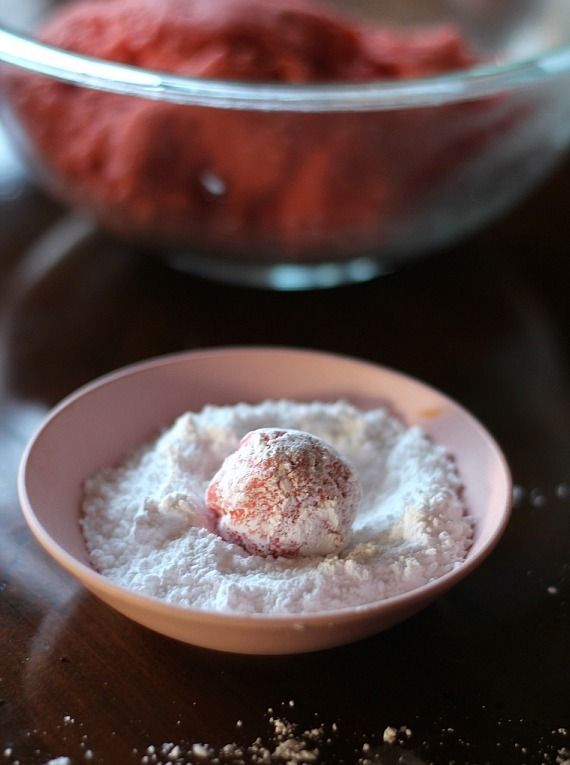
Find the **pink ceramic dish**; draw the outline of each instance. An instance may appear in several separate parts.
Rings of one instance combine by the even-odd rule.
[[[156,631],[191,644],[219,650],[256,654],[296,653],[327,648],[363,638],[393,625],[414,614],[474,570],[491,551],[505,528],[510,511],[511,481],[506,462],[494,440],[472,416],[444,395],[415,380],[379,366],[349,358],[317,352],[276,348],[225,348],[157,358],[122,369],[97,380],[69,396],[51,412],[26,447],[20,466],[19,491],[24,515],[37,540],[54,559],[101,600],[132,619]],[[129,450],[154,436],[184,411],[201,409],[205,404],[232,404],[242,401],[254,403],[267,398],[334,401],[342,397],[365,409],[387,403],[409,423],[419,423],[437,442],[446,446],[456,459],[465,487],[465,499],[475,523],[474,543],[463,565],[436,581],[400,596],[361,607],[300,616],[246,616],[181,608],[124,589],[97,573],[91,566],[78,523],[84,480],[102,467],[117,463]]]

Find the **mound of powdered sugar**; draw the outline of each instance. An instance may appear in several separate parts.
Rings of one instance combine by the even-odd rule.
[[[327,403],[300,403],[282,400],[222,407],[208,406],[198,413],[185,413],[152,444],[145,445],[117,467],[104,469],[86,482],[81,526],[93,564],[103,574],[122,586],[181,606],[236,613],[303,614],[361,605],[406,592],[444,575],[461,564],[471,543],[472,525],[463,502],[461,480],[451,456],[417,427],[407,427],[383,408],[364,412],[345,402]],[[340,553],[304,558],[267,558],[249,554],[242,547],[225,541],[214,532],[214,520],[206,508],[204,494],[209,482],[227,456],[236,450],[242,437],[249,431],[264,427],[289,428],[309,432],[329,443],[349,462],[361,481],[362,495],[349,541]]]

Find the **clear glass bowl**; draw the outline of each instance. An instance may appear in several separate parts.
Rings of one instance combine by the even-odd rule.
[[[403,262],[451,244],[501,214],[532,188],[557,161],[570,140],[570,6],[566,0],[418,0],[414,2],[328,2],[366,20],[404,27],[451,21],[461,31],[484,63],[467,70],[433,77],[364,83],[277,84],[185,77],[88,57],[40,43],[28,34],[55,3],[24,0],[18,16],[27,22],[15,26],[13,9],[0,12],[0,59],[10,65],[3,69],[5,124],[37,175],[54,194],[120,236],[166,255],[175,266],[220,280],[282,289],[313,288],[369,279]]]

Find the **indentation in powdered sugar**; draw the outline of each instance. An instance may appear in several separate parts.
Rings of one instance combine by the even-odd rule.
[[[153,443],[142,447],[118,467],[101,471],[86,483],[82,529],[95,567],[118,584],[183,606],[243,613],[308,613],[364,604],[407,591],[446,574],[464,561],[473,531],[463,503],[461,480],[452,459],[441,446],[434,445],[420,428],[406,426],[383,409],[364,412],[347,403],[268,401],[256,405],[208,406],[198,413],[185,413]],[[349,543],[340,554],[309,558],[263,558],[249,554],[215,534],[213,519],[205,505],[204,493],[210,479],[247,432],[262,427],[290,428],[310,432],[329,443],[350,463],[361,481],[363,494]]]

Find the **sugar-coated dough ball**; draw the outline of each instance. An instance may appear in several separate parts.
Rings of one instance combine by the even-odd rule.
[[[218,516],[218,532],[225,540],[239,544],[250,553],[264,556],[285,557],[324,555],[340,551],[348,539],[361,494],[360,484],[352,469],[333,448],[317,437],[301,431],[272,428],[251,431],[241,441],[237,451],[228,456],[212,479],[206,491],[206,503]]]

